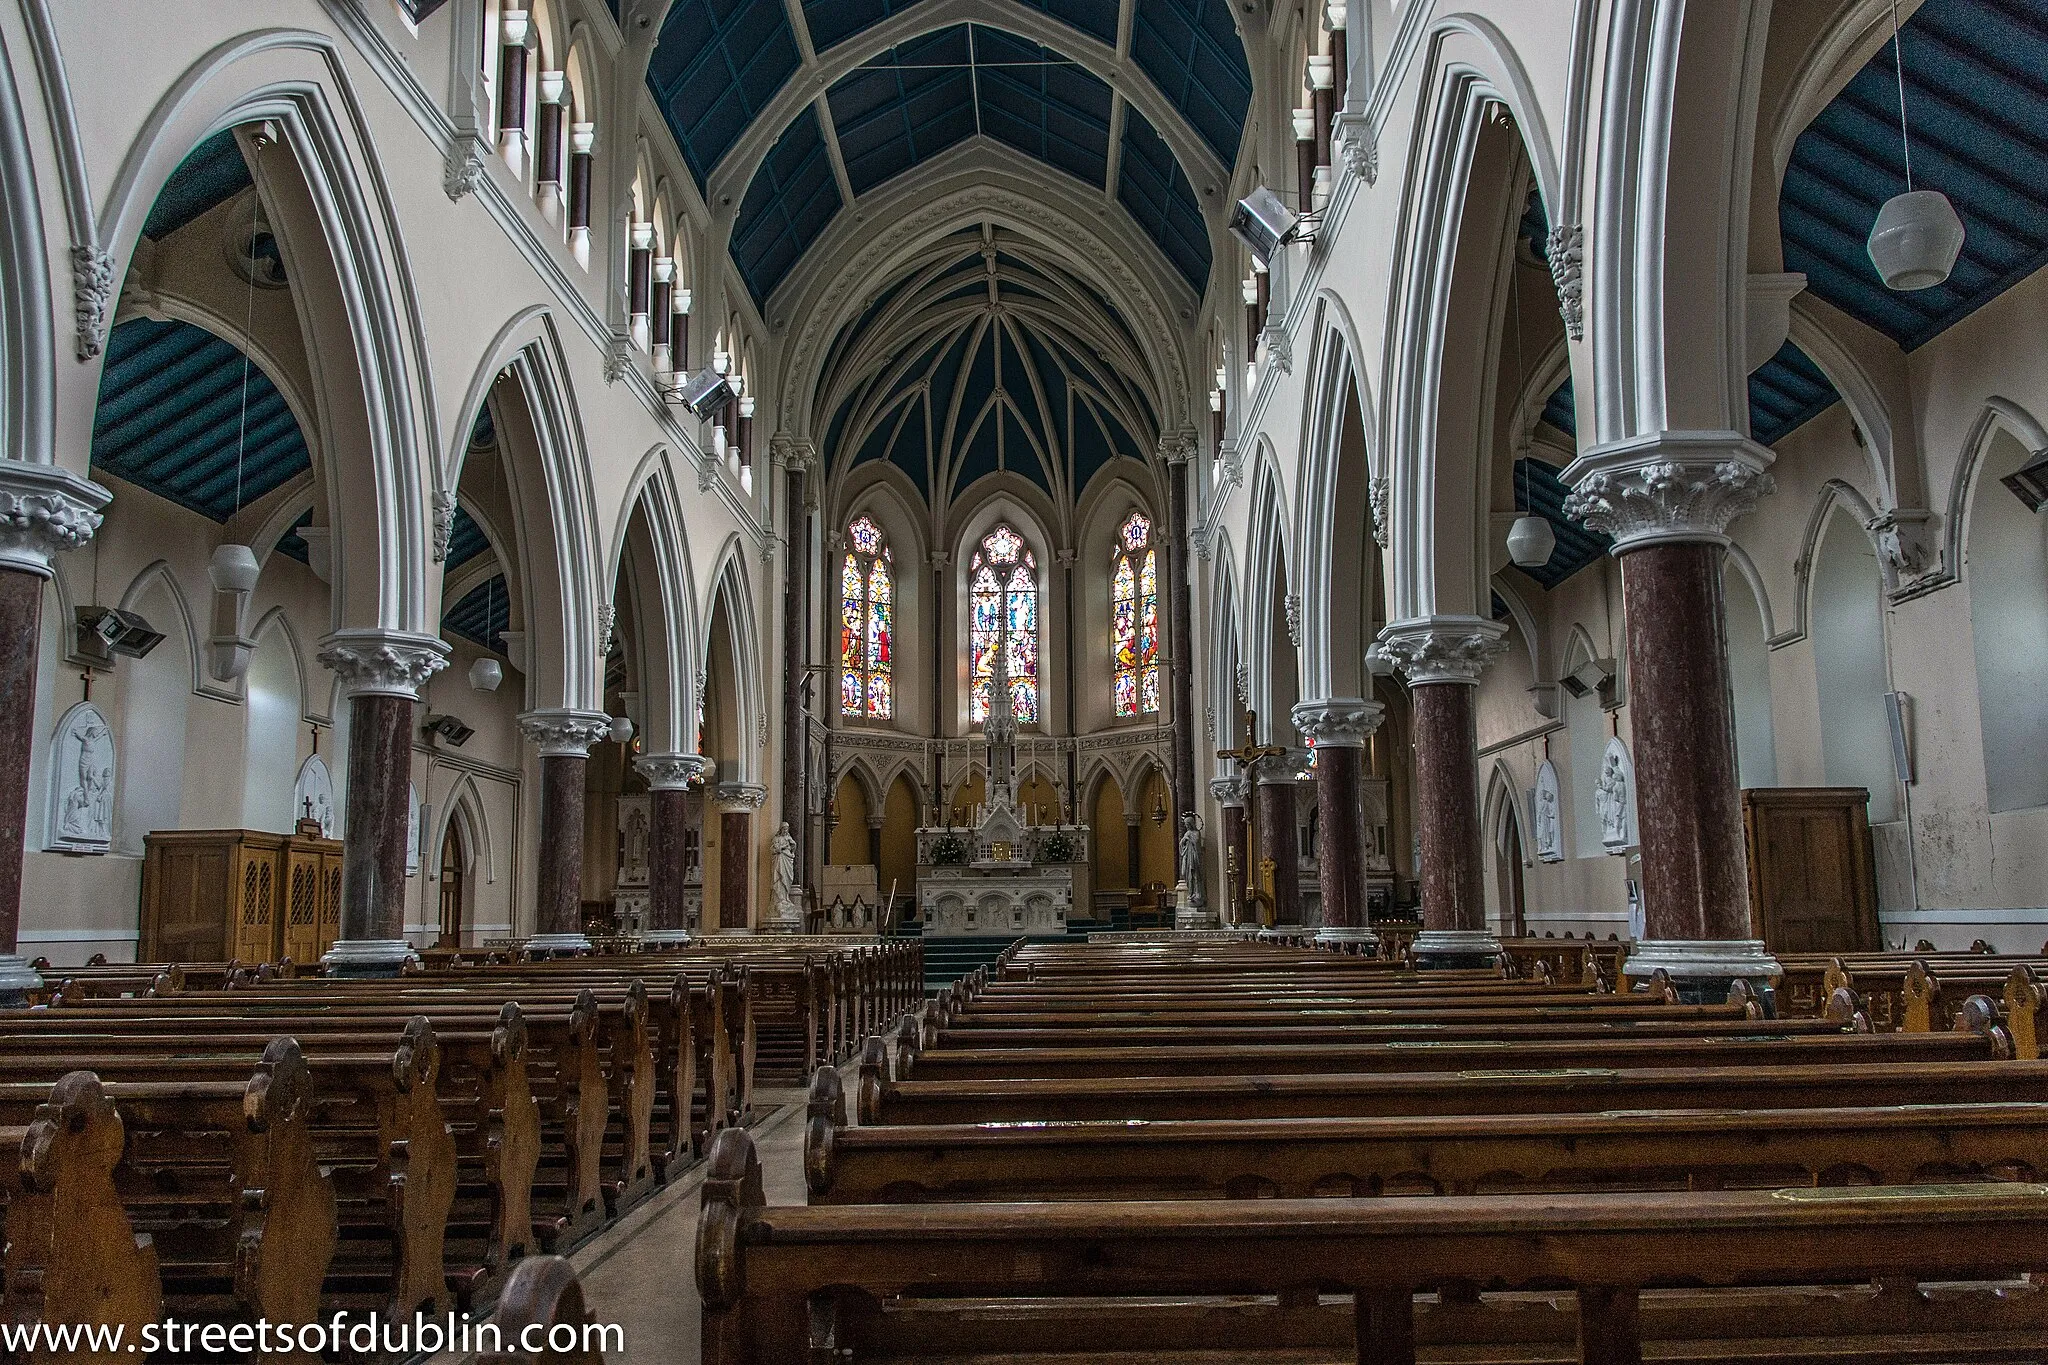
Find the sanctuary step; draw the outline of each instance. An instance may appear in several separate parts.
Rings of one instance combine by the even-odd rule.
[[[1016,942],[1061,942],[1061,938],[1024,937],[1017,939],[993,937],[924,938],[924,987],[927,994],[945,991],[955,982],[981,968],[992,966],[1005,950]]]

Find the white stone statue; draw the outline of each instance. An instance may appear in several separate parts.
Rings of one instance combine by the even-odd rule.
[[[1595,801],[1603,845],[1610,854],[1622,854],[1637,845],[1633,768],[1626,747],[1617,737],[1609,740],[1595,790]]]
[[[1547,758],[1539,766],[1531,798],[1534,854],[1542,862],[1562,862],[1564,855],[1561,828],[1561,786],[1556,767]]]
[[[773,905],[777,919],[792,920],[800,917],[800,907],[797,901],[797,875],[796,871],[797,843],[786,821],[781,823],[771,843],[773,862]]]
[[[1181,819],[1181,830],[1177,846],[1177,875],[1180,886],[1185,889],[1186,897],[1182,909],[1199,909],[1205,907],[1202,861],[1202,834],[1199,816],[1193,812],[1184,812]]]
[[[421,820],[422,812],[416,786],[408,783],[408,821],[406,867],[406,874],[410,876],[418,873],[422,859]]]
[[[110,728],[103,714],[90,702],[82,702],[70,709],[58,723],[51,750],[49,826],[48,849],[67,853],[98,854],[107,852],[111,844],[115,758]]]

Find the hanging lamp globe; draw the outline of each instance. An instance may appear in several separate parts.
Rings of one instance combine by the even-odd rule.
[[[1507,544],[1511,560],[1516,566],[1526,569],[1540,568],[1550,562],[1556,543],[1556,532],[1548,519],[1535,515],[1523,515],[1514,522],[1507,536]]]
[[[468,676],[471,687],[480,692],[496,692],[503,680],[503,669],[499,661],[494,658],[485,657],[475,660],[469,669]]]
[[[209,578],[215,590],[227,593],[248,592],[253,590],[260,576],[260,565],[252,548],[246,545],[224,542],[213,552],[208,567]]]
[[[1895,291],[1910,292],[1938,286],[1947,279],[1958,258],[1965,239],[1965,228],[1947,196],[1936,190],[1914,190],[1893,197],[1880,209],[1868,241],[1868,254],[1885,286]]]

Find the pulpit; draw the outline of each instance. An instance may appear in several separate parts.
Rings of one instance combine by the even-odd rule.
[[[247,963],[276,962],[288,957],[301,965],[318,961],[339,935],[342,843],[312,835],[243,830],[156,831],[146,836],[141,896],[138,960],[152,962],[240,961]]]

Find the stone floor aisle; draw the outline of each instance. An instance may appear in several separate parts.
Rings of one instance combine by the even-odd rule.
[[[700,1305],[693,1269],[699,1198],[704,1168],[702,1162],[570,1258],[583,1282],[587,1302],[599,1323],[619,1323],[625,1330],[626,1351],[606,1354],[607,1365],[698,1365],[700,1358]],[[801,1204],[807,1201],[802,1170],[803,1091],[762,1087],[756,1094],[756,1111],[766,1116],[752,1129],[763,1165],[765,1194],[769,1204]],[[459,1365],[460,1357],[444,1354],[431,1365]]]

